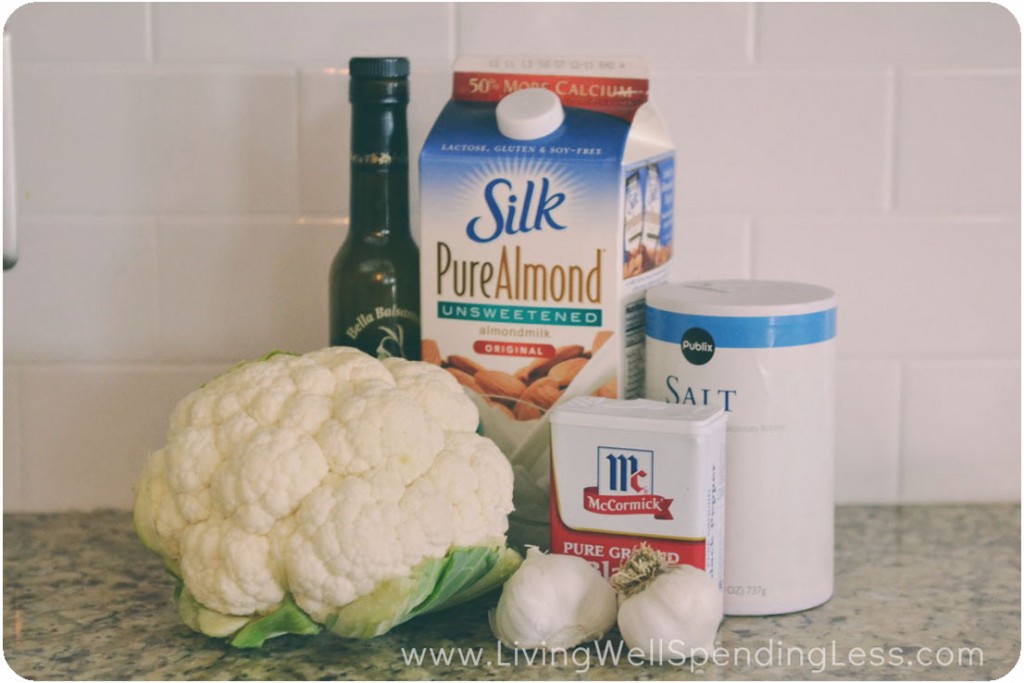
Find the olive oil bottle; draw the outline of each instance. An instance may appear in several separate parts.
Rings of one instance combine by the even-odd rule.
[[[349,98],[352,106],[350,223],[348,234],[332,263],[329,281],[330,345],[354,346],[378,358],[395,356],[415,360],[421,357],[419,273],[419,252],[410,232],[407,123],[409,61],[401,57],[378,58],[357,57],[350,60]]]

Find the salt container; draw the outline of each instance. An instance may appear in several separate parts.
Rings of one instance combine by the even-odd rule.
[[[685,405],[718,405],[727,412],[727,488],[725,543],[725,613],[732,615],[780,614],[810,608],[830,599],[833,589],[834,487],[834,353],[837,305],[833,291],[820,286],[780,281],[726,280],[658,285],[647,292],[645,397]]]

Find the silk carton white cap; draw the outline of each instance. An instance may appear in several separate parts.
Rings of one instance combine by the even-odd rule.
[[[512,93],[503,98],[496,107],[497,125],[501,134],[512,139],[523,140],[537,139],[550,134],[557,130],[564,120],[564,112],[559,97],[554,93],[544,88],[527,88]]]

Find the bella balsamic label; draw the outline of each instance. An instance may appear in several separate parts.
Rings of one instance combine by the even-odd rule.
[[[374,168],[406,167],[408,163],[408,158],[404,155],[395,155],[388,152],[373,152],[363,153],[353,152],[350,157],[351,165],[356,166]]]
[[[418,331],[420,324],[420,317],[416,312],[395,305],[391,306],[377,306],[372,310],[358,315],[354,323],[346,329],[346,335],[353,341],[360,341],[365,337],[376,337],[375,355],[379,358],[396,357],[405,357],[403,350],[410,331],[414,329]]]

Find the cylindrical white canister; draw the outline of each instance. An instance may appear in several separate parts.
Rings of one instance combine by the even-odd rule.
[[[723,406],[727,415],[727,436],[725,542],[725,613],[733,615],[779,614],[810,608],[830,599],[833,588],[834,484],[834,343],[836,324],[835,293],[821,286],[777,281],[729,280],[660,285],[647,291],[646,398],[685,404]]]

